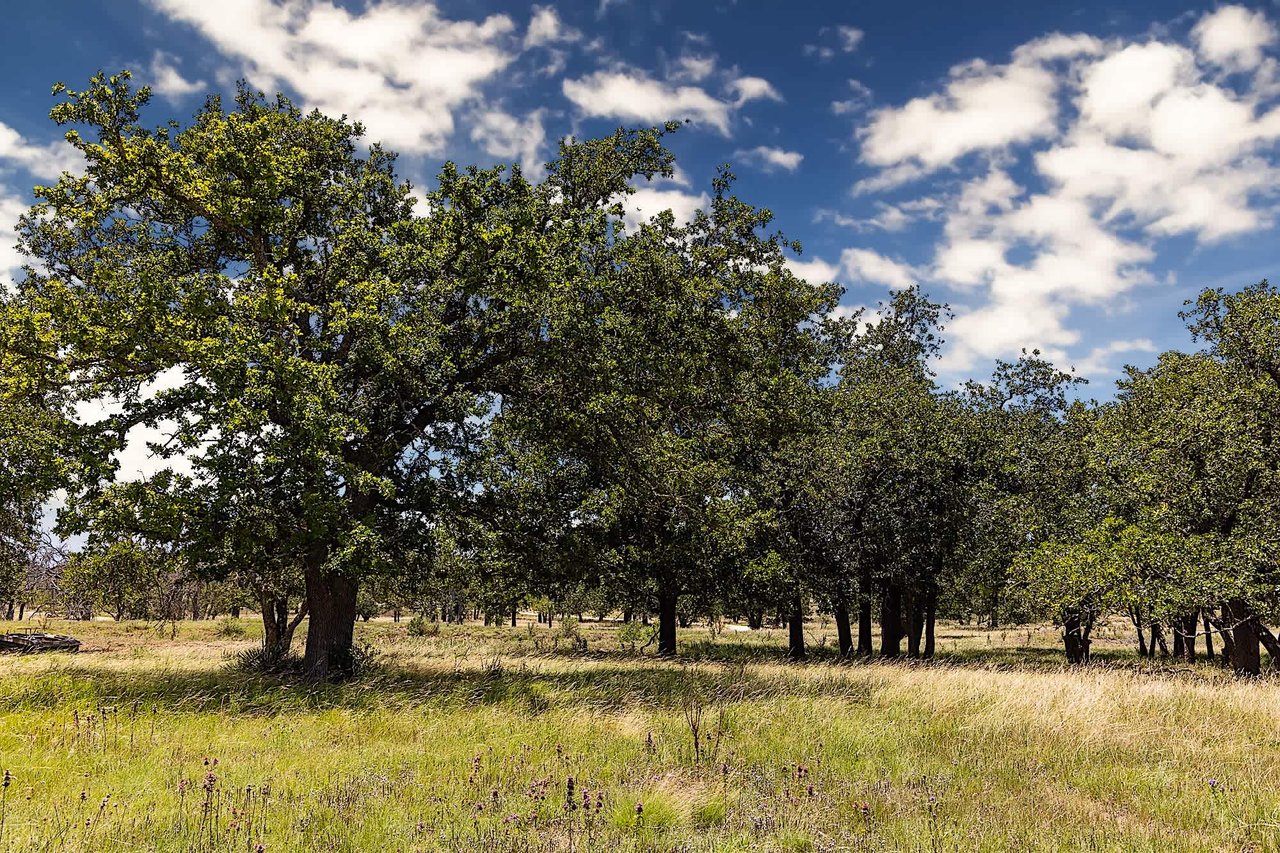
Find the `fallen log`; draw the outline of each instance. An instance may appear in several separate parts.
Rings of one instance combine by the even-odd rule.
[[[60,651],[77,652],[81,644],[80,640],[70,636],[39,632],[22,632],[0,634],[0,653],[34,653]]]

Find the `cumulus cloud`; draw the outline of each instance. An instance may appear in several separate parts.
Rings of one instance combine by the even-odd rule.
[[[763,99],[777,101],[783,101],[782,97],[768,80],[758,77],[747,76],[730,81],[729,88],[735,97],[735,106],[741,106],[749,101]]]
[[[176,61],[174,57],[162,51],[158,51],[154,54],[150,69],[150,85],[154,91],[171,102],[177,101],[204,90],[207,84],[202,80],[189,80],[183,76],[176,66]]]
[[[1240,6],[1224,6],[1201,19],[1192,31],[1192,37],[1199,54],[1207,61],[1229,69],[1240,70],[1254,69],[1262,63],[1263,49],[1276,41],[1276,31],[1274,27],[1262,12],[1250,10]]]
[[[803,153],[785,150],[777,147],[763,146],[758,146],[751,149],[739,150],[734,153],[735,158],[746,164],[755,166],[767,172],[782,170],[793,172],[799,167],[803,159]]]
[[[842,284],[866,284],[886,286],[895,289],[902,289],[912,286],[919,279],[919,271],[910,265],[865,248],[849,248],[842,251],[838,265],[816,257],[805,260],[788,258],[787,263],[792,272],[810,282],[834,282]]]
[[[768,81],[754,77],[742,77],[730,81],[727,88],[735,100],[727,101],[713,96],[699,86],[679,85],[655,79],[641,71],[629,70],[602,70],[578,79],[566,79],[562,85],[564,95],[586,116],[616,118],[654,123],[670,120],[690,119],[696,123],[705,123],[727,136],[730,132],[730,122],[733,111],[749,101],[761,98],[780,98]]]
[[[1274,161],[1280,134],[1280,109],[1270,102],[1265,78],[1274,62],[1263,53],[1275,40],[1275,30],[1263,14],[1228,5],[1200,18],[1185,45],[1170,37],[1132,42],[1056,34],[1019,46],[1005,65],[974,61],[957,67],[935,93],[875,111],[861,134],[861,161],[876,171],[855,186],[855,193],[869,194],[900,187],[941,169],[958,175],[958,186],[932,214],[944,223],[931,262],[917,268],[928,280],[954,288],[963,302],[949,330],[949,367],[965,370],[978,358],[1009,355],[1024,346],[1036,346],[1061,356],[1081,339],[1071,322],[1074,309],[1113,310],[1128,290],[1155,282],[1149,268],[1158,240],[1180,235],[1205,244],[1270,226],[1271,198],[1280,175]],[[890,228],[904,220],[898,202],[884,205],[875,219],[845,222]],[[1114,351],[1090,353],[1082,363],[1093,369]],[[1238,86],[1227,83],[1221,69],[1244,73]]]
[[[364,122],[372,138],[407,153],[440,154],[455,128],[454,111],[480,94],[480,87],[505,69],[516,55],[515,23],[507,15],[492,15],[478,22],[445,19],[432,2],[410,4],[376,0],[354,12],[329,2],[304,0],[147,0],[158,12],[199,32],[224,55],[239,62],[242,72],[256,85],[267,90],[287,88],[298,93],[307,105],[332,114],[348,114]],[[545,38],[545,22],[539,31]]]
[[[672,189],[664,189],[646,185],[636,188],[634,193],[624,200],[625,215],[624,220],[628,228],[634,229],[644,222],[669,209],[678,224],[686,224],[691,221],[697,211],[708,206],[710,199],[705,192],[694,194]]]
[[[582,32],[564,25],[554,7],[548,6],[535,6],[523,43],[525,49],[565,42],[576,42],[582,38]]]
[[[7,124],[0,122],[0,290],[4,289],[22,266],[24,259],[17,251],[16,222],[28,209],[28,202],[19,188],[31,186],[31,179],[53,183],[63,171],[74,171],[82,162],[78,152],[62,140],[45,144],[29,141]]]
[[[62,140],[47,144],[34,143],[24,138],[16,130],[0,121],[0,170],[21,170],[39,179],[51,181],[56,179],[62,172],[75,169],[81,162],[80,154]]]
[[[526,176],[534,179],[542,177],[545,165],[541,157],[546,136],[543,121],[543,110],[535,110],[522,119],[500,110],[490,110],[480,114],[473,119],[470,135],[472,140],[480,145],[486,153],[504,160],[515,160],[519,162]]]

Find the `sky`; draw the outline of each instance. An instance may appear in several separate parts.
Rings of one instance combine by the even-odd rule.
[[[791,263],[806,279],[838,281],[847,288],[840,310],[872,305],[914,282],[954,310],[938,371],[945,384],[989,375],[994,361],[1033,347],[1091,380],[1087,396],[1107,398],[1124,364],[1150,366],[1160,351],[1194,346],[1177,315],[1184,301],[1206,286],[1237,288],[1275,274],[1280,148],[1280,8],[1148,0],[1133,2],[775,2],[771,0],[609,0],[541,5],[451,0],[114,0],[110,3],[44,0],[7,6],[0,36],[0,71],[8,82],[0,101],[0,280],[17,273],[12,224],[30,202],[30,189],[76,164],[48,116],[52,83],[82,84],[96,71],[129,68],[156,93],[146,121],[188,120],[210,92],[233,92],[237,80],[364,123],[369,137],[401,153],[400,173],[420,186],[431,186],[441,163],[516,162],[536,177],[560,139],[685,118],[690,124],[669,139],[680,166],[675,179],[638,186],[631,205],[642,214],[669,208],[682,218],[705,202],[718,164],[731,163],[741,198],[774,211],[778,228],[805,248]]]

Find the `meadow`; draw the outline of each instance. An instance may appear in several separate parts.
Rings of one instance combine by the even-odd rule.
[[[245,673],[234,666],[235,654],[254,648],[259,625],[249,618],[157,627],[147,623],[47,623],[85,639],[81,653],[0,658],[0,851],[520,850],[525,851],[1280,850],[1280,680],[1239,680],[1211,665],[1170,665],[1137,659],[1122,625],[1101,633],[1094,665],[1062,667],[1054,629],[941,627],[938,661],[838,664],[829,653],[835,630],[819,622],[808,626],[816,652],[806,664],[785,661],[783,632],[681,631],[681,661],[659,660],[637,635],[610,625],[433,626],[414,636],[403,622],[374,621],[357,628],[370,660],[363,677],[345,684],[316,684]]]

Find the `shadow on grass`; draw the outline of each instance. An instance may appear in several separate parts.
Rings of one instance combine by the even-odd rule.
[[[0,681],[0,713],[19,711],[93,711],[105,708],[117,713],[209,713],[271,715],[301,710],[347,709],[376,711],[416,706],[429,707],[504,706],[519,712],[537,714],[555,709],[572,708],[620,711],[632,708],[676,709],[691,701],[708,703],[805,696],[860,703],[869,702],[877,685],[867,679],[850,679],[845,671],[835,668],[825,677],[798,680],[783,672],[764,674],[740,666],[690,667],[649,658],[625,665],[604,663],[575,669],[543,671],[519,661],[490,662],[477,668],[436,669],[383,664],[359,678],[343,683],[320,683],[281,677],[251,674],[224,667],[203,671],[153,669],[121,671],[81,666],[70,658],[43,672]]]
[[[888,677],[881,658],[842,660],[831,646],[811,647],[806,662],[790,664],[783,649],[761,643],[700,640],[682,643],[680,660],[670,661],[631,651],[503,650],[489,658],[472,657],[466,665],[438,660],[421,664],[404,663],[389,655],[362,677],[346,683],[323,683],[240,671],[228,665],[199,670],[141,666],[116,669],[80,663],[75,655],[53,655],[48,668],[0,677],[0,712],[91,712],[105,707],[133,715],[156,712],[267,715],[334,708],[375,711],[414,707],[504,707],[527,715],[572,708],[617,711],[639,708],[676,710],[693,701],[709,703],[812,697],[867,704]],[[945,651],[931,661],[896,659],[891,665],[906,668],[956,668],[991,671],[1059,672],[1067,668],[1060,650],[1042,647],[996,647]],[[1089,668],[1168,676],[1205,677],[1217,669],[1210,664],[1191,666],[1163,661],[1147,661],[1122,650],[1099,650]],[[578,665],[559,668],[540,668],[539,661]],[[789,663],[788,668],[754,666]]]

